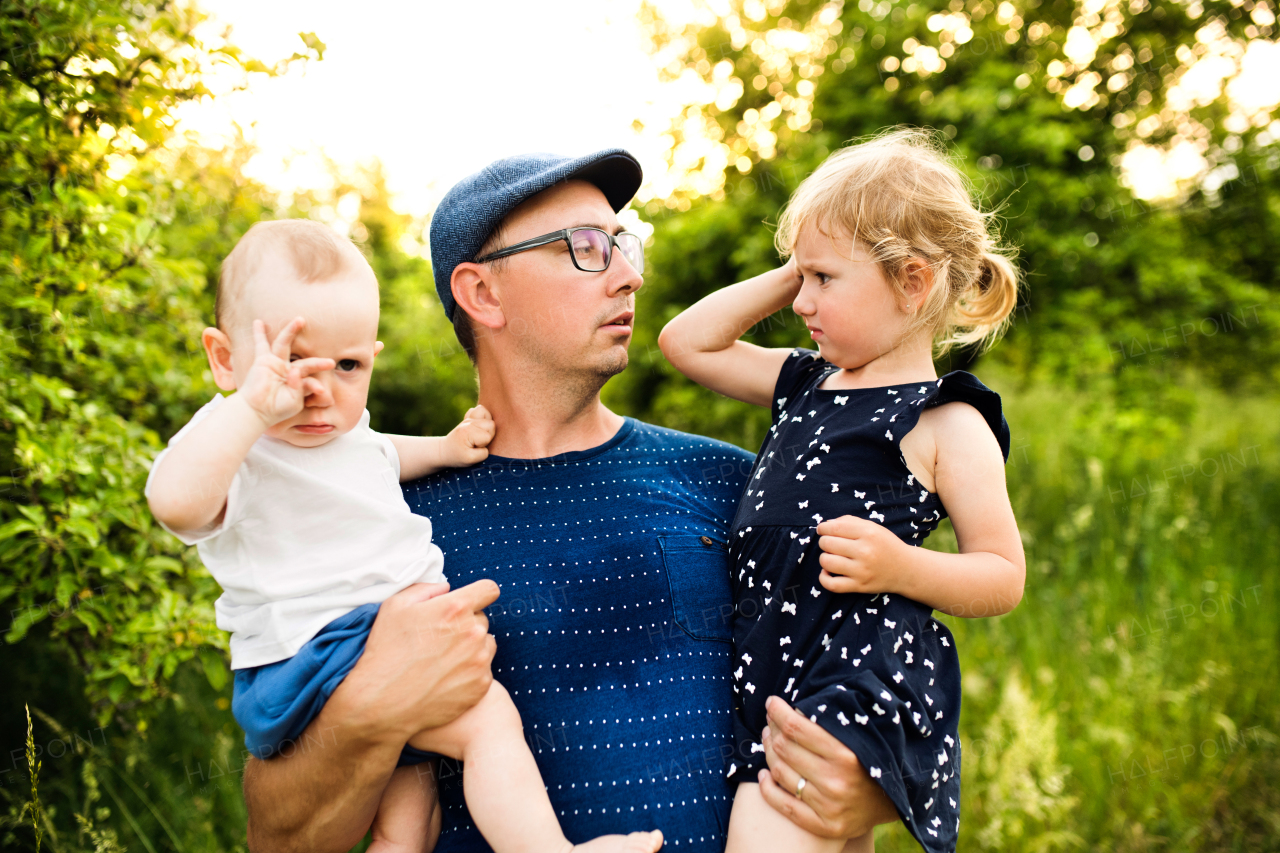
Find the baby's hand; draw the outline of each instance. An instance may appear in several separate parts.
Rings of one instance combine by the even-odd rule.
[[[298,317],[291,321],[279,334],[273,343],[268,343],[265,324],[260,320],[254,320],[255,360],[237,394],[261,417],[265,426],[270,427],[295,415],[303,409],[306,396],[323,391],[322,385],[311,374],[335,368],[333,359],[316,357],[301,359],[290,363],[289,359],[292,342],[305,324],[305,319]]]
[[[841,593],[879,593],[895,591],[895,571],[901,548],[908,547],[890,530],[874,522],[854,516],[847,515],[836,519],[825,521],[818,525],[819,545],[823,552],[818,559],[822,569],[819,582],[829,591]]]
[[[463,421],[445,437],[450,467],[464,467],[476,464],[487,458],[488,454],[487,446],[494,438],[496,427],[491,415],[484,406],[478,405],[467,411]]]

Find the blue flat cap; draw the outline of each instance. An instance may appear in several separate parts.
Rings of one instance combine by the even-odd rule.
[[[434,212],[430,226],[430,245],[436,290],[447,315],[452,322],[456,305],[451,290],[451,276],[458,264],[473,261],[481,247],[505,217],[523,201],[570,178],[588,181],[600,189],[615,212],[620,211],[634,196],[642,181],[642,169],[637,159],[625,149],[608,149],[577,158],[541,153],[519,155],[496,161],[480,171],[463,179],[450,190]]]

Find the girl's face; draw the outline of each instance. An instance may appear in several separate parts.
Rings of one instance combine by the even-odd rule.
[[[897,296],[881,269],[862,243],[840,233],[829,236],[813,226],[803,228],[795,245],[794,259],[803,283],[792,308],[805,322],[823,359],[844,369],[856,369],[890,352],[901,342],[910,320],[901,297]],[[852,258],[840,254],[853,244]]]

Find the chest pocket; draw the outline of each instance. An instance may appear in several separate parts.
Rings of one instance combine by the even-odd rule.
[[[686,633],[697,639],[731,642],[733,606],[729,575],[731,566],[726,544],[712,537],[685,534],[659,536],[658,540],[670,589],[674,620]]]

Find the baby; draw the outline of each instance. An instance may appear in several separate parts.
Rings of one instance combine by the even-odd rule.
[[[373,364],[383,345],[378,341],[379,283],[357,247],[319,223],[303,220],[261,221],[246,233],[223,264],[216,306],[217,325],[201,336],[215,382],[232,397],[215,396],[177,433],[152,466],[145,492],[157,521],[184,542],[197,545],[203,562],[224,590],[216,605],[217,625],[229,632],[235,683],[233,710],[254,753],[265,758],[302,733],[359,658],[381,602],[412,584],[444,582],[442,553],[432,541],[431,522],[411,512],[398,485],[446,467],[470,466],[486,458],[496,425],[480,405],[445,437],[388,436],[370,430],[366,402]],[[413,766],[441,755],[465,761],[464,793],[477,827],[497,853],[566,853],[572,846],[559,827],[510,695],[496,682],[476,705],[446,726],[423,730],[410,739],[383,795],[372,829],[374,850],[428,850],[433,844],[434,787]],[[598,837],[582,847],[602,852],[653,853],[663,844],[660,831]]]

